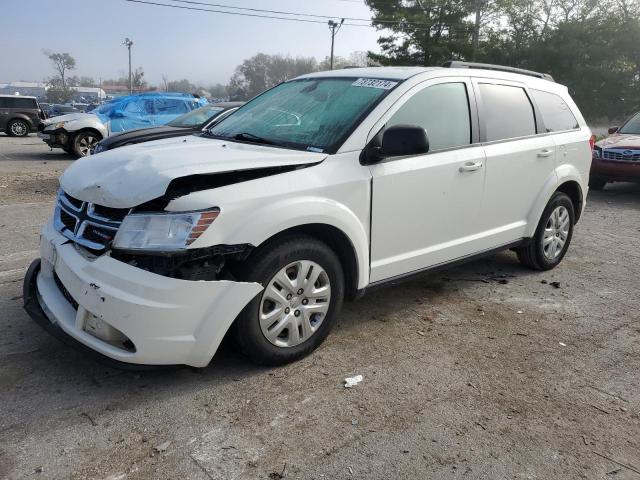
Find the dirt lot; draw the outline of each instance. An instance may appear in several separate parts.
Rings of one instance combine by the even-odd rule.
[[[640,479],[640,186],[618,184],[592,194],[563,265],[551,272],[537,273],[522,269],[510,252],[379,291],[345,307],[337,327],[317,353],[296,364],[274,369],[256,368],[226,346],[205,370],[184,368],[141,373],[110,370],[73,351],[41,331],[22,310],[21,277],[30,260],[37,256],[38,229],[50,212],[58,174],[72,161],[65,153],[50,151],[34,136],[19,140],[0,136],[0,478],[199,479],[330,479],[514,479]],[[343,388],[344,377],[362,373],[364,381],[351,390]]]

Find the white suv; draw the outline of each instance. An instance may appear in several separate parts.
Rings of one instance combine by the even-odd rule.
[[[298,359],[315,349],[330,332],[344,299],[355,299],[372,286],[498,250],[514,248],[522,264],[539,271],[554,268],[567,252],[575,224],[585,207],[593,137],[566,88],[535,72],[453,63],[447,68],[365,68],[309,74],[281,84],[260,95],[203,134],[132,145],[79,160],[62,175],[54,215],[42,231],[41,258],[33,263],[25,280],[25,308],[44,328],[80,347],[127,364],[181,364],[207,366],[227,332],[232,333],[242,351],[257,363],[278,364]]]

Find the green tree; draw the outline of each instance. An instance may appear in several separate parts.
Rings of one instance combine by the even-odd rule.
[[[247,100],[272,87],[288,79],[317,70],[318,66],[317,61],[313,58],[299,57],[295,58],[279,55],[269,55],[260,53],[244,61],[237,67],[230,81],[228,92],[231,100]]]
[[[190,82],[190,81],[186,79],[175,81],[167,81],[167,91],[173,92],[190,93],[195,93],[198,91],[198,87]]]
[[[59,53],[51,52],[47,50],[43,50],[43,53],[49,58],[58,74],[61,81],[61,88],[65,91],[67,87],[66,82],[66,75],[67,71],[72,70],[76,68],[76,62],[74,58],[68,53]]]
[[[369,53],[369,57],[383,65],[436,65],[453,58],[469,57],[472,48],[471,41],[473,25],[469,20],[475,2],[468,0],[365,0],[366,5],[370,7],[373,13],[372,23],[380,29],[390,30],[391,33],[380,37],[378,41],[382,54]]]

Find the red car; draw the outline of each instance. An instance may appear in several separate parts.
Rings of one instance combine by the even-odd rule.
[[[640,111],[619,127],[608,128],[610,136],[596,143],[593,153],[589,184],[590,188],[596,190],[602,189],[607,182],[621,181],[632,182],[640,182]]]

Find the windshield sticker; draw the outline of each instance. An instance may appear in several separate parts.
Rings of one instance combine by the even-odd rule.
[[[323,149],[315,147],[309,146],[307,147],[307,151],[319,153],[323,153]]]
[[[387,90],[391,89],[396,86],[398,82],[386,80],[367,78],[358,78],[351,86],[374,88],[383,89]]]

